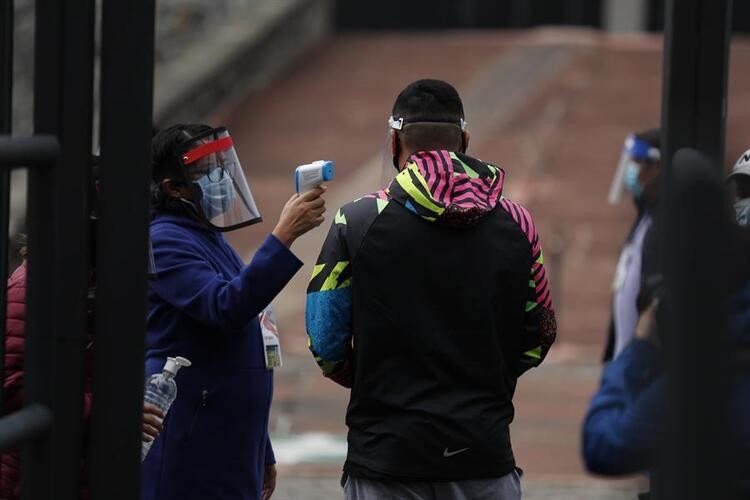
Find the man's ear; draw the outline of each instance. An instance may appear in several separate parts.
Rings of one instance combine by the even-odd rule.
[[[463,133],[462,131],[462,146],[461,153],[466,153],[469,143],[470,135],[468,131],[464,131]]]
[[[390,138],[391,152],[394,157],[398,156],[399,139],[396,131],[392,129],[389,132]]]

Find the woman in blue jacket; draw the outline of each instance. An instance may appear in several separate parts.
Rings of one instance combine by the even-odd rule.
[[[246,266],[220,233],[261,221],[227,129],[191,124],[170,126],[153,139],[153,218],[150,231],[157,278],[150,283],[146,361],[146,376],[161,370],[168,356],[184,356],[192,361],[192,366],[178,374],[179,393],[166,418],[164,430],[143,464],[143,500],[234,499],[250,500],[270,498],[275,484],[274,455],[268,435],[268,422],[273,386],[273,370],[266,367],[263,342],[258,316],[303,265],[288,248],[296,238],[322,223],[325,209],[321,187],[287,201],[277,225]]]

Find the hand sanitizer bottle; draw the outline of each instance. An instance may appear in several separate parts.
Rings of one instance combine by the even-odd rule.
[[[177,395],[177,386],[174,379],[180,368],[190,366],[191,362],[185,358],[181,357],[168,357],[162,372],[151,375],[146,381],[144,402],[156,406],[164,413],[165,417],[170,407]],[[153,441],[142,443],[142,461],[145,460]]]

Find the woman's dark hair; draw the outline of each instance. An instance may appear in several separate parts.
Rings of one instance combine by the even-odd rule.
[[[190,206],[179,200],[168,195],[162,188],[161,181],[168,178],[173,180],[175,184],[186,183],[179,161],[177,151],[179,147],[189,142],[193,138],[212,129],[208,124],[177,124],[166,128],[156,133],[152,140],[151,191],[151,204],[152,212],[165,212],[185,216],[193,216]]]

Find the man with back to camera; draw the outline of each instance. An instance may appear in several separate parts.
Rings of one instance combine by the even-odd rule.
[[[308,289],[306,320],[310,347],[325,376],[352,390],[346,418],[348,429],[348,453],[342,483],[348,500],[367,500],[384,498],[502,500],[520,498],[520,474],[517,470],[508,433],[514,410],[512,398],[519,375],[542,362],[556,336],[556,324],[538,235],[529,211],[502,196],[504,170],[465,155],[469,139],[461,99],[451,84],[437,80],[419,80],[406,87],[397,98],[389,121],[390,147],[397,175],[388,188],[341,207],[323,246]]]

